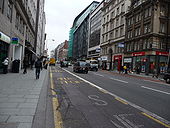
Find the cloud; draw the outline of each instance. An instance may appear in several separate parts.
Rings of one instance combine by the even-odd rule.
[[[72,26],[73,22],[77,15],[78,15],[89,5],[94,1],[92,0],[55,0],[46,0],[45,3],[46,22],[46,27],[47,39],[55,39],[55,43],[48,43],[48,47],[50,51],[57,47],[57,45],[69,39],[69,31]],[[101,2],[101,1],[102,0],[98,1]]]

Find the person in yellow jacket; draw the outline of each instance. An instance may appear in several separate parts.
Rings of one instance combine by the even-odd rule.
[[[127,73],[127,66],[125,64],[123,68],[125,73],[126,75]]]

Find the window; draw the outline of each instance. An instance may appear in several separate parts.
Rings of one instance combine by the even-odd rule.
[[[116,28],[119,24],[119,18],[117,18],[116,21]]]
[[[147,8],[147,10],[146,8],[144,14],[145,12],[144,17],[145,18],[146,18],[150,16],[151,16],[151,8]]]
[[[121,22],[120,20],[121,25],[124,24],[124,16],[121,16]]]
[[[107,23],[109,20],[109,15],[107,15]]]
[[[108,34],[106,34],[106,41],[108,41]]]
[[[145,26],[144,24],[144,33],[149,33],[151,31],[150,28],[150,24],[146,24]]]
[[[118,6],[116,15],[119,15],[119,8]]]
[[[165,33],[165,23],[164,22],[160,22],[160,31],[161,33]]]
[[[18,30],[19,24],[19,15],[20,14],[16,13],[16,19],[15,26]]]
[[[165,5],[161,5],[160,10],[160,12],[161,16],[165,16],[166,10],[166,6]]]
[[[108,23],[106,26],[106,32],[108,32]]]
[[[4,10],[4,0],[0,0],[0,10],[3,14]]]
[[[119,37],[118,36],[118,28],[115,33],[115,38]]]
[[[103,33],[105,33],[105,26],[103,26]]]
[[[105,22],[105,17],[104,19],[104,24]]]
[[[114,19],[115,14],[115,11],[114,10],[111,14],[111,18],[112,16]]]
[[[125,5],[123,3],[121,7],[121,12],[125,12]]]
[[[122,26],[120,29],[120,36],[123,36],[124,34],[124,28]]]
[[[12,20],[12,6],[8,0],[8,7],[7,12],[7,16],[11,22]]]

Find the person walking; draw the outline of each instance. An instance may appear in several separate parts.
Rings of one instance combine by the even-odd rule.
[[[7,57],[2,63],[3,63],[3,72],[5,75],[8,71],[8,69],[9,61]]]
[[[23,67],[24,69],[23,74],[26,74],[27,73],[28,61],[26,57],[25,57],[23,61]]]
[[[125,73],[126,75],[127,73],[127,68],[126,64],[123,68]]]
[[[39,57],[35,63],[35,68],[36,70],[35,71],[36,79],[39,79],[40,73],[41,68],[42,70],[42,63],[40,58]]]

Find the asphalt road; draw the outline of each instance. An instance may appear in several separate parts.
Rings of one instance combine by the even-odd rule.
[[[59,99],[61,106],[61,112],[63,119],[63,123],[66,128],[116,128],[162,128],[166,127],[170,128],[170,86],[161,82],[157,82],[149,81],[146,79],[141,79],[129,76],[130,75],[121,75],[103,71],[93,72],[91,71],[87,74],[77,73],[73,73],[71,67],[68,68],[52,67],[53,78],[55,85],[56,90],[59,89],[58,91],[61,93]]]

